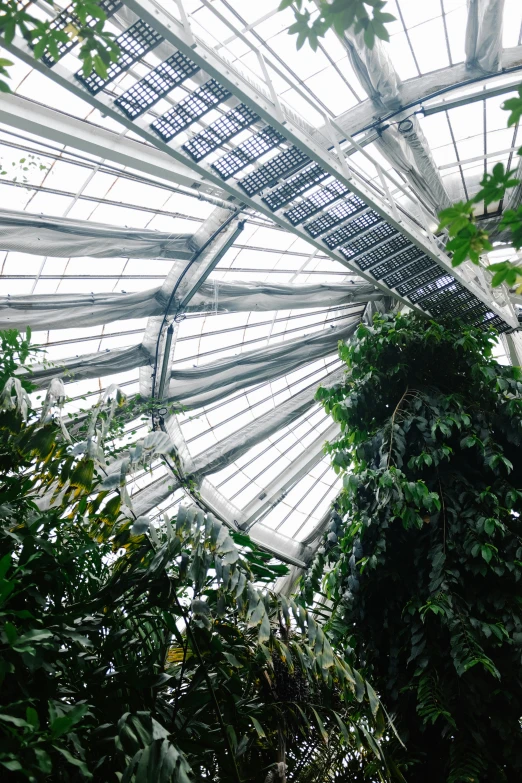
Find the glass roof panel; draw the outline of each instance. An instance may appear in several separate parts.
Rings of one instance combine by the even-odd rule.
[[[0,125],[0,154],[6,174],[0,178],[2,209],[123,229],[162,232],[171,239],[200,230],[208,235],[217,205],[239,206],[246,226],[207,278],[204,309],[176,319],[177,326],[170,367],[178,378],[209,370],[210,389],[220,361],[268,362],[269,350],[289,346],[288,357],[265,374],[222,383],[211,402],[190,401],[176,415],[180,450],[198,463],[242,440],[250,447],[207,476],[208,485],[240,512],[300,543],[311,536],[341,484],[318,445],[332,422],[311,398],[321,379],[341,367],[334,340],[322,352],[305,354],[302,363],[290,365],[293,343],[362,318],[366,303],[344,299],[292,309],[273,300],[273,309],[223,311],[223,286],[260,285],[268,297],[280,285],[296,293],[301,285],[321,292],[329,286],[356,285],[362,281],[343,264],[304,238],[274,223],[270,217],[236,199],[213,183],[211,199],[204,187],[186,188],[195,167],[185,166],[178,180],[136,158],[126,167],[115,152],[130,140],[141,141],[138,149],[157,152],[157,148],[97,107],[13,56],[12,89],[37,116],[43,101],[63,123],[80,118],[91,137],[109,130],[111,143],[101,148],[49,131],[49,139],[15,125]],[[318,144],[325,118],[369,110],[370,123],[398,102],[370,107],[363,87],[355,74],[345,42],[330,30],[314,54],[307,45],[298,52],[287,28],[295,21],[291,8],[277,13],[279,0],[256,4],[248,0],[185,0],[194,31],[257,84],[265,80],[259,53],[263,55],[276,94],[308,122]],[[79,251],[67,257],[0,247],[0,294],[16,302],[16,296],[83,295],[86,310],[96,310],[95,294],[123,295],[151,289],[149,315],[129,309],[126,318],[107,316],[95,326],[83,321],[63,329],[38,324],[33,340],[44,347],[51,362],[153,343],[162,313],[153,294],[163,283],[176,260],[165,251],[129,257],[119,248],[108,257],[91,257]],[[485,169],[498,161],[514,166],[513,152],[521,142],[518,128],[506,130],[506,115],[500,108],[508,92],[473,102],[478,90],[516,83],[516,73],[485,76],[423,102],[426,109],[461,97],[464,104],[424,116],[417,105],[408,109],[419,118],[442,182],[452,200],[476,194]],[[387,9],[398,18],[390,27],[391,41],[383,46],[401,80],[407,80],[464,62],[467,0],[388,0]],[[143,393],[155,366],[152,353],[143,366],[86,379],[80,372],[68,374],[68,411],[79,411],[96,402],[110,383],[117,382],[129,395]],[[406,172],[388,158],[383,146],[372,143],[349,157],[350,166],[380,193],[384,193],[377,166],[394,175],[393,196],[406,209],[419,202]],[[100,97],[110,105],[174,52],[165,41],[114,79]],[[138,123],[144,129],[208,80],[200,69],[145,110]],[[239,104],[233,96],[198,117],[169,142],[175,159],[184,144]],[[519,0],[505,0],[503,44],[510,47],[521,45],[522,13]],[[216,147],[202,160],[202,171],[266,126],[260,119]],[[286,139],[230,178],[233,186],[291,145]],[[309,395],[305,408],[273,432],[268,423],[286,406],[292,407],[298,394]],[[187,491],[177,488],[166,498],[153,498],[152,517],[188,499]],[[137,493],[168,472],[160,460],[151,471],[137,475],[133,489]],[[333,181],[332,175],[291,200],[294,207]],[[76,48],[60,62],[73,75],[81,69]],[[123,13],[114,15],[107,27],[118,35],[128,26]],[[35,164],[20,170],[20,158],[35,155]],[[265,508],[258,499],[272,487],[273,499]],[[283,476],[287,484],[283,497],[274,488]],[[54,12],[41,6],[36,10],[44,19]],[[310,457],[310,468],[301,476],[300,465]],[[165,4],[179,19],[178,3]],[[258,426],[258,438],[245,439]],[[315,3],[305,3],[315,13]],[[143,433],[149,423],[139,423]]]

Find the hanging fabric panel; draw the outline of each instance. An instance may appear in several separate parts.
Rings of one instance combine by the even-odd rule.
[[[189,259],[193,252],[189,245],[192,235],[184,234],[180,235],[141,229],[129,229],[65,218],[54,218],[32,215],[26,213],[4,210],[0,214],[0,250],[21,252],[44,256],[68,258],[73,257],[112,258],[160,258],[171,259],[180,258]]]

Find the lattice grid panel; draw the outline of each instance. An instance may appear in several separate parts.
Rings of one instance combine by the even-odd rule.
[[[441,269],[437,264],[427,269],[426,271],[412,279],[409,279],[404,282],[397,285],[396,288],[397,292],[402,296],[409,296],[410,292],[414,291],[433,280],[441,274]]]
[[[107,70],[107,78],[103,79],[93,71],[87,78],[79,71],[75,77],[82,83],[93,96],[101,91],[119,75],[127,70],[162,41],[162,36],[146,23],[140,19],[115,40],[120,48],[120,55],[117,63],[112,63]]]
[[[64,9],[60,14],[51,21],[49,26],[51,30],[68,31],[78,30],[82,25],[78,17],[74,11],[74,6],[71,4]],[[55,60],[47,49],[41,59],[47,67],[52,67],[59,60],[76,46],[80,43],[80,39],[72,37],[68,42],[58,42],[57,46],[58,50],[58,60]],[[120,0],[99,0],[98,4],[105,13],[106,17],[110,18],[114,13],[120,9],[123,4]],[[97,17],[87,16],[86,22],[86,26],[92,29],[99,21]]]
[[[345,200],[335,207],[304,226],[306,230],[314,239],[350,217],[355,215],[360,212],[367,209],[366,205],[362,201],[356,197]]]
[[[335,248],[358,236],[373,227],[381,224],[386,227],[382,236],[383,239],[388,236],[394,233],[394,229],[383,222],[381,216],[370,210],[354,218],[340,228],[323,238],[326,245],[331,249]]]
[[[355,240],[354,245],[361,247],[360,254],[356,259],[359,266],[363,271],[369,269],[387,258],[392,254],[397,252],[410,246],[408,240],[402,235],[395,235],[388,241],[377,240],[371,247],[362,247],[362,243],[359,244],[360,240]],[[341,248],[341,251],[347,259],[353,259],[353,253],[346,252],[350,248]],[[363,239],[370,236],[368,233]]]
[[[338,181],[333,181],[307,198],[297,204],[289,210],[284,213],[285,217],[295,226],[301,223],[340,198],[349,194],[350,189]],[[351,200],[357,199],[360,203],[362,208],[366,206],[359,198],[352,194]]]
[[[242,103],[212,123],[203,131],[197,134],[183,145],[183,149],[196,161],[201,160],[242,131],[260,120],[259,116]]]
[[[342,250],[343,254],[349,258],[365,252],[397,233],[396,229],[384,222],[379,224],[362,236],[355,238],[343,245]],[[331,241],[335,242],[334,246],[338,246],[341,242],[337,242],[337,237]],[[346,239],[350,239],[350,231],[345,232]],[[334,232],[340,236],[340,232]]]
[[[451,315],[455,317],[461,316],[465,310],[464,306],[469,300],[467,296],[467,292],[454,281],[442,290],[436,291],[429,296],[423,298],[421,306],[436,317],[440,317],[444,315]]]
[[[329,177],[330,175],[316,163],[311,163],[297,174],[265,196],[263,200],[273,212],[279,209],[295,199],[299,195]]]
[[[285,141],[285,137],[276,130],[269,126],[266,127],[237,146],[232,152],[228,153],[217,160],[211,166],[225,181],[240,171],[260,158],[266,153]]]
[[[412,247],[407,249],[404,253],[410,260],[406,267],[399,262],[395,268],[394,262],[404,254],[401,254],[390,260],[388,259],[374,269],[373,273],[379,280],[384,276],[384,281],[389,288],[394,288],[404,280],[424,272],[434,266],[433,261],[427,256],[423,256],[418,248]],[[394,270],[389,275],[387,271],[390,267]]]
[[[386,278],[386,281],[395,275],[399,281],[405,277],[410,275],[410,264],[418,259],[422,258],[422,253],[416,246],[412,246],[399,254],[387,259],[372,270],[372,274],[378,279]]]
[[[198,66],[183,54],[178,51],[151,71],[142,79],[117,98],[115,103],[129,118],[134,119],[140,116],[166,95],[200,70]]]
[[[442,275],[429,283],[418,288],[410,293],[409,298],[413,303],[421,302],[433,294],[449,285],[455,284],[455,278],[447,274],[440,274]]]
[[[293,146],[273,158],[256,170],[239,181],[240,187],[250,196],[257,194],[265,189],[274,185],[282,178],[291,174],[297,169],[310,162],[308,156],[297,147]]]
[[[222,102],[231,97],[231,93],[214,79],[211,79],[185,98],[181,102],[151,123],[151,127],[165,142],[169,141]]]

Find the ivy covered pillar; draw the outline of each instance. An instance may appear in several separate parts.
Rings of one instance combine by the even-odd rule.
[[[359,658],[392,716],[405,749],[396,742],[395,761],[408,783],[521,780],[522,768],[522,522],[522,371],[517,367],[499,367],[490,355],[495,335],[456,324],[442,326],[413,315],[377,316],[372,326],[360,325],[355,341],[339,350],[349,369],[344,381],[333,388],[318,390],[324,407],[341,426],[342,436],[328,447],[337,471],[344,474],[344,486],[323,545],[304,582],[309,591],[317,588],[321,574],[334,607],[328,629],[337,646]]]

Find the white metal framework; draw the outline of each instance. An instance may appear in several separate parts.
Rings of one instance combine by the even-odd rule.
[[[51,359],[34,368],[34,382],[41,389],[58,370],[69,379],[70,410],[78,409],[114,380],[132,395],[156,399],[159,421],[175,445],[179,471],[198,485],[201,501],[230,525],[246,530],[265,548],[301,568],[312,555],[338,485],[321,445],[338,433],[313,398],[318,385],[339,383],[343,370],[336,354],[338,340],[349,340],[361,318],[399,302],[435,317],[456,317],[506,332],[518,326],[518,303],[505,291],[492,290],[483,269],[468,264],[453,270],[441,236],[435,236],[436,212],[455,199],[476,194],[483,170],[499,160],[511,165],[520,143],[518,127],[507,132],[499,104],[515,89],[522,64],[522,12],[516,0],[388,0],[395,18],[390,45],[380,43],[369,53],[359,36],[328,34],[317,53],[298,52],[287,30],[293,11],[277,12],[277,0],[270,0],[257,17],[256,5],[242,0],[101,0],[124,55],[106,78],[82,76],[74,42],[65,48],[59,63],[37,62],[22,39],[7,46],[16,61],[13,94],[0,96],[0,142],[5,176],[0,179],[1,327],[32,328]],[[154,516],[182,501],[186,491],[162,462],[150,474],[135,477],[134,495],[139,512]],[[493,231],[506,204],[497,204],[483,214]],[[518,356],[518,338],[507,336],[504,343],[511,358]],[[33,3],[34,12],[46,17],[52,7]],[[521,194],[515,191],[508,206],[517,205]],[[129,432],[147,425],[129,421]]]

